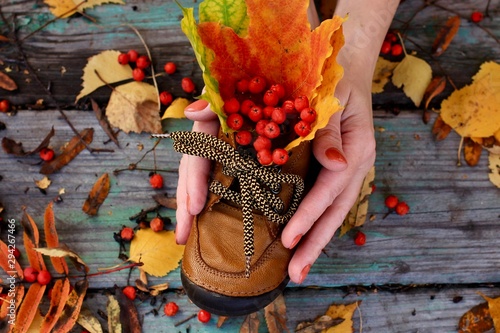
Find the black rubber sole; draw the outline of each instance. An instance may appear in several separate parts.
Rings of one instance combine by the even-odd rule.
[[[184,289],[191,301],[199,307],[213,314],[232,317],[233,316],[243,316],[260,310],[272,302],[282,293],[289,281],[288,277],[275,289],[261,295],[249,297],[232,297],[219,294],[208,290],[195,284],[185,276],[181,269],[181,279]]]

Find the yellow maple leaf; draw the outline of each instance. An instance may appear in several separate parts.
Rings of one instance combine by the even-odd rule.
[[[385,85],[389,82],[389,77],[393,74],[394,68],[399,64],[396,62],[392,62],[383,58],[384,57],[379,57],[377,61],[372,82],[372,93],[376,94],[377,93],[383,93]]]
[[[406,54],[404,59],[397,65],[393,72],[392,81],[395,86],[399,88],[403,87],[404,92],[414,103],[418,107],[420,104],[427,88],[432,79],[432,70],[429,64],[424,60],[412,55]]]
[[[473,83],[459,90],[454,91],[441,105],[441,118],[460,135],[464,137],[480,137],[485,138],[497,134],[500,129],[500,65],[494,62],[486,62],[481,65],[479,72],[473,78]]]
[[[184,98],[176,98],[172,103],[166,110],[162,118],[160,119],[175,118],[185,118],[184,111],[185,108],[189,105],[190,101]]]
[[[142,82],[132,82],[116,87],[113,91],[110,97],[108,105],[106,109],[106,114],[111,125],[120,129],[126,133],[133,132],[139,133],[143,132],[152,133],[162,133],[161,121],[159,113],[157,98],[157,91],[155,87],[149,84]]]
[[[174,231],[165,231],[155,232],[150,229],[139,229],[136,233],[131,243],[130,250],[130,260],[134,262],[140,262],[144,264],[139,268],[151,275],[159,277],[164,276],[178,267],[183,254],[184,246],[176,244]]]
[[[61,18],[65,18],[71,16],[77,12],[81,12],[85,9],[91,8],[95,6],[102,5],[107,3],[120,4],[125,4],[123,0],[67,0],[44,0],[44,3],[48,5],[50,10],[54,16]]]
[[[114,50],[107,50],[89,58],[89,59],[83,71],[84,73],[82,77],[83,81],[82,86],[83,87],[76,99],[76,101],[106,84],[110,84],[129,79],[132,79],[132,68],[128,65],[122,65],[118,63],[118,57],[121,52]]]

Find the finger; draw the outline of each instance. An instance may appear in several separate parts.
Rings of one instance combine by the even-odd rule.
[[[327,125],[322,129],[317,132],[313,144],[313,153],[322,166],[332,171],[342,171],[346,169],[348,162],[343,151],[341,132],[340,128],[341,122],[341,112],[336,112],[330,119]]]
[[[190,104],[185,108],[184,113],[187,118],[194,121],[211,121],[217,119],[217,115],[211,110],[209,105],[207,101],[200,99]]]
[[[187,170],[187,163],[188,155],[183,155],[180,162],[179,169],[179,177],[177,189],[176,194],[177,205],[176,214],[176,242],[179,244],[185,244],[187,240],[191,227],[193,220],[193,215],[189,214],[187,207],[187,202],[188,200],[186,188]]]

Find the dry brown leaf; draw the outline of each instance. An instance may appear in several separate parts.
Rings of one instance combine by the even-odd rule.
[[[0,323],[7,325],[9,320],[14,319],[13,316],[8,315],[13,312],[16,313],[23,300],[25,292],[25,288],[23,284],[18,284],[15,293],[7,293],[1,306],[0,307]],[[11,304],[15,304],[12,309]],[[13,303],[11,302],[13,299]]]
[[[164,276],[173,270],[177,268],[181,259],[183,254],[184,246],[176,244],[174,231],[164,231],[156,232],[148,228],[138,230],[131,242],[130,249],[130,256],[129,260],[137,263],[142,262],[143,264],[140,269],[151,275],[159,277]]]
[[[434,134],[436,140],[440,141],[445,139],[448,136],[452,129],[449,125],[444,122],[441,116],[438,116],[435,120],[432,130],[432,134]]]
[[[358,301],[347,305],[331,305],[325,314],[333,318],[341,318],[345,320],[343,322],[327,329],[326,333],[348,333],[354,331],[352,318],[355,310],[356,310],[361,302],[362,301]]]
[[[115,143],[117,147],[120,147],[117,139],[115,134],[112,129],[107,118],[103,112],[102,110],[94,99],[91,99],[91,102],[92,108],[100,125],[103,130],[111,140]]]
[[[59,170],[66,165],[72,161],[85,147],[78,136],[74,136],[70,141],[65,147],[62,153],[57,156],[51,161],[43,164],[39,172],[46,175],[51,174]],[[80,132],[80,136],[87,145],[91,143],[93,139],[93,135],[94,131],[92,128],[88,128]]]
[[[0,72],[0,88],[10,91],[16,90],[18,88],[16,83],[6,74],[2,72]]]
[[[446,23],[444,27],[440,30],[433,44],[431,49],[434,56],[439,56],[446,51],[446,50],[458,31],[460,26],[460,16],[454,16],[449,18]]]
[[[445,89],[446,85],[446,78],[441,76],[437,76],[432,79],[425,92],[423,98],[425,105],[425,109],[427,110],[429,105],[433,98],[440,94]]]
[[[12,330],[13,333],[22,333],[27,332],[36,315],[46,288],[46,285],[41,285],[35,281],[29,288],[22,302],[18,312],[16,316],[15,324]]]
[[[230,318],[226,316],[219,316],[217,322],[216,326],[217,328],[221,328],[225,322]]]
[[[109,295],[107,304],[106,308],[108,319],[108,331],[111,333],[122,333],[122,328],[120,320],[120,306],[117,300],[113,295]]]
[[[73,328],[77,321],[83,301],[85,297],[88,287],[88,280],[84,279],[76,282],[74,288],[71,292],[61,315],[54,326],[53,332],[69,332]]]
[[[349,212],[346,217],[346,221],[350,224],[356,227],[362,226],[365,223],[368,209],[369,201],[369,197],[372,192],[372,187],[375,177],[375,167],[372,167],[364,178],[360,192],[356,201],[354,205]]]
[[[46,176],[45,176],[40,180],[36,180],[34,181],[36,186],[40,189],[44,190],[48,188],[50,186],[51,182],[51,180]]]
[[[89,215],[93,216],[97,215],[99,207],[100,207],[107,197],[109,193],[110,188],[110,184],[109,175],[105,172],[95,183],[92,188],[82,208],[83,212]]]
[[[56,134],[53,127],[51,130],[38,146],[37,148],[29,152],[25,152],[23,148],[22,143],[15,142],[15,141],[9,138],[5,137],[2,140],[2,147],[4,151],[8,154],[12,154],[16,156],[25,156],[37,153],[42,149],[48,146],[50,139]]]
[[[490,314],[487,301],[475,306],[466,312],[460,319],[458,325],[458,333],[484,332],[487,332],[493,328],[493,320]]]
[[[139,317],[138,311],[136,307],[134,302],[127,297],[125,295],[119,288],[115,288],[115,295],[119,305],[120,309],[120,317],[119,317],[123,332],[136,333],[142,333],[141,324]]]
[[[62,18],[66,18],[78,12],[82,13],[84,9],[92,8],[95,6],[102,5],[107,3],[118,4],[124,4],[123,0],[88,0],[84,1],[80,0],[44,0],[44,3],[48,5],[50,10],[55,17]]]
[[[21,219],[21,224],[23,228],[23,239],[25,250],[30,266],[34,268],[36,271],[47,270],[42,255],[35,250],[39,247],[39,231],[34,220],[32,218],[27,212],[25,207],[23,207],[23,215]]]
[[[100,322],[87,307],[82,307],[78,318],[77,323],[87,330],[90,333],[103,333],[103,330]]]
[[[482,149],[482,148],[481,144],[475,142],[470,138],[466,137],[465,139],[464,137],[464,158],[468,165],[470,166],[474,166],[478,164],[481,155]]]
[[[89,268],[77,253],[69,249],[67,246],[63,245],[63,246],[55,248],[44,248],[40,247],[35,249],[35,251],[41,254],[46,255],[50,257],[55,257],[60,258],[65,257],[69,257],[73,262],[79,271],[83,271],[88,272]]]
[[[77,97],[75,102],[99,88],[107,84],[111,84],[132,79],[132,68],[128,65],[120,65],[117,60],[120,53],[120,51],[112,50],[106,50],[88,59],[87,63],[83,70],[82,85],[82,89]]]
[[[244,320],[240,328],[239,333],[258,333],[259,329],[260,321],[258,316],[258,312],[254,312],[254,313],[247,315]]]
[[[489,155],[489,167],[490,171],[489,175],[489,179],[493,184],[499,188],[500,188],[500,154],[495,154],[490,152]]]
[[[286,311],[286,306],[284,297],[281,293],[272,303],[265,307],[264,314],[269,333],[280,333],[284,331],[288,331],[286,324],[287,320]]]
[[[393,72],[392,81],[395,86],[399,88],[403,87],[404,93],[414,102],[415,106],[419,107],[427,87],[432,79],[432,70],[429,64],[425,61],[415,56],[406,54],[404,58],[396,67]]]
[[[167,208],[176,210],[177,208],[177,202],[175,197],[167,197],[167,195],[162,193],[161,194],[157,194],[153,195],[153,199],[159,204]]]
[[[69,297],[70,293],[70,283],[67,277],[63,280],[57,279],[52,288],[50,302],[50,306],[48,311],[39,327],[39,333],[50,333],[52,329],[61,315],[65,305]]]
[[[191,102],[187,99],[183,98],[176,98],[167,109],[166,109],[164,114],[161,119],[174,118],[185,118],[184,110],[190,103]]]
[[[55,248],[59,247],[59,243],[57,231],[55,225],[55,218],[53,210],[53,204],[51,201],[46,208],[44,215],[44,229],[45,239],[47,247],[51,248]],[[50,259],[53,266],[56,271],[60,274],[68,274],[69,270],[66,262],[64,258],[51,256]]]
[[[345,320],[341,318],[331,318],[330,316],[324,315],[315,320],[314,322],[305,322],[299,323],[294,333],[320,333],[329,328],[340,324]]]
[[[169,287],[169,283],[163,283],[161,284],[155,285],[148,288],[149,293],[153,296],[157,296],[158,295],[163,291],[167,290]]]
[[[396,62],[392,62],[387,60],[380,56],[377,61],[372,82],[372,87],[371,92],[375,94],[378,93],[382,93],[386,84],[390,81],[390,77],[393,73],[394,68],[399,64]]]
[[[120,129],[126,133],[133,132],[140,133],[144,132],[151,133],[162,133],[161,120],[159,114],[159,108],[157,100],[157,91],[155,87],[144,82],[132,82],[127,84],[121,85],[114,89],[112,93],[106,110],[106,114],[111,125]]]

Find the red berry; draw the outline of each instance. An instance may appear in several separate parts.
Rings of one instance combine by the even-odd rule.
[[[10,102],[8,100],[4,99],[0,101],[0,111],[2,112],[6,112],[10,111]]]
[[[170,302],[166,304],[165,303],[164,310],[165,315],[170,317],[176,315],[179,309],[178,305],[174,302]]]
[[[195,88],[195,85],[191,78],[187,77],[186,77],[181,80],[181,84],[183,91],[187,92],[185,93],[190,93],[194,92]]]
[[[297,110],[295,110],[294,101],[289,100],[285,100],[287,101],[284,101],[282,107],[285,112],[285,113],[290,114],[288,113],[293,113]]]
[[[308,96],[303,95],[298,97],[294,100],[294,105],[295,109],[299,112],[303,110],[305,108],[309,107],[309,101],[307,97]]]
[[[263,110],[260,106],[254,105],[250,110],[249,114],[248,112],[248,116],[253,122],[257,122],[263,118]]]
[[[265,135],[265,128],[269,120],[265,119],[261,119],[263,120],[260,120],[256,123],[255,128],[257,134],[263,136]]]
[[[243,115],[248,115],[250,111],[250,110],[255,104],[252,100],[246,99],[241,104],[240,110]]]
[[[262,165],[270,165],[273,161],[273,159],[271,151],[268,149],[264,149],[257,152],[257,158],[258,162]]]
[[[301,120],[306,121],[304,122],[312,123],[316,120],[317,114],[315,110],[313,108],[307,107],[300,112],[300,116]]]
[[[275,123],[280,124],[284,123],[286,119],[286,114],[282,107],[274,107],[273,110],[271,117],[271,118]]]
[[[37,282],[41,285],[46,285],[50,283],[52,279],[52,277],[49,271],[45,270],[41,270],[38,274],[36,278]]]
[[[153,231],[158,232],[163,230],[164,228],[164,223],[163,219],[159,217],[154,217],[150,222],[150,227]]]
[[[176,71],[176,64],[173,62],[167,62],[164,66],[164,70],[167,74],[171,75],[175,73]]]
[[[474,11],[471,15],[471,21],[475,23],[478,23],[482,21],[484,17],[483,13],[478,11]]]
[[[204,310],[200,310],[198,313],[197,317],[200,322],[205,323],[209,322],[211,318],[211,314],[208,311]]]
[[[20,250],[16,247],[15,246],[13,253],[14,256],[17,260],[21,255],[21,254]]]
[[[236,131],[240,130],[242,127],[244,123],[244,120],[242,115],[238,113],[234,113],[230,115],[229,115],[227,119],[226,120],[228,127]]]
[[[301,120],[294,126],[295,133],[300,136],[302,137],[306,137],[311,131],[311,127],[309,123],[306,122]]]
[[[391,47],[391,52],[392,56],[400,56],[403,52],[403,50],[402,45],[398,44],[396,44]]]
[[[143,81],[145,77],[145,74],[143,70],[139,68],[135,68],[132,73],[134,81]]]
[[[277,93],[273,90],[269,89],[264,93],[263,100],[264,104],[268,106],[273,106],[273,107],[277,105],[279,101],[279,97]]]
[[[385,41],[387,41],[392,44],[393,43],[397,41],[398,39],[397,35],[396,34],[392,32],[388,32],[385,38]]]
[[[287,162],[289,157],[288,153],[285,149],[281,148],[276,148],[272,153],[272,158],[273,162],[277,165],[283,165]]]
[[[398,203],[399,202],[398,198],[394,195],[390,195],[386,197],[385,202],[385,206],[390,209],[394,209]]]
[[[271,90],[275,91],[277,94],[279,99],[285,98],[284,97],[286,93],[284,86],[280,84],[275,84],[271,86],[270,89]]]
[[[123,227],[120,232],[120,236],[122,240],[127,241],[127,242],[132,240],[134,236],[134,231],[132,228],[128,227]]]
[[[235,138],[237,143],[242,146],[245,146],[250,144],[252,140],[252,133],[246,130],[243,130],[236,133]]]
[[[130,60],[128,53],[120,53],[118,57],[118,60],[119,64],[124,65],[128,64]]]
[[[127,286],[123,288],[122,293],[129,299],[133,301],[136,297],[136,289],[132,286]]]
[[[405,215],[409,212],[410,208],[405,202],[400,202],[396,205],[395,210],[398,215]]]
[[[274,109],[274,107],[272,106],[267,106],[263,108],[263,118],[268,119],[270,119],[272,117],[272,113]]]
[[[24,281],[31,283],[35,282],[37,279],[38,271],[36,271],[33,267],[29,266],[25,268],[24,267],[23,273],[24,277]]]
[[[243,80],[239,80],[236,84],[236,91],[242,93],[244,93],[248,91],[249,83],[249,81],[245,79],[241,79]]]
[[[154,189],[159,189],[163,188],[163,178],[160,174],[156,174],[156,173],[152,175],[149,180],[151,185]]]
[[[392,46],[390,42],[386,40],[386,41],[383,42],[381,48],[380,53],[383,54],[388,54],[391,50],[391,46]]]
[[[135,63],[137,60],[139,56],[138,52],[137,51],[132,49],[133,50],[129,50],[127,53],[129,57],[129,62],[131,62]]]
[[[358,231],[355,236],[354,241],[355,244],[359,246],[361,246],[365,245],[366,241],[366,236],[363,232],[359,231]]]
[[[257,152],[263,150],[270,150],[271,148],[271,140],[265,136],[259,135],[255,140],[253,144],[254,148]]]
[[[52,149],[45,147],[40,150],[39,155],[42,160],[48,162],[53,160],[55,155],[54,151]]]
[[[143,55],[141,56],[139,56],[136,61],[136,67],[142,69],[144,69],[150,66],[151,65],[151,61],[150,60],[147,56]]]
[[[277,138],[280,134],[280,130],[279,126],[275,122],[271,121],[266,124],[265,129],[264,135],[268,138],[271,139]]]
[[[171,104],[173,100],[173,97],[171,93],[166,91],[162,91],[159,96],[161,104],[166,105],[166,106]]]
[[[248,89],[251,93],[256,94],[258,94],[264,91],[266,87],[267,84],[265,79],[262,77],[258,76],[253,78],[249,81]]]
[[[225,101],[223,107],[225,112],[229,114],[236,113],[240,110],[240,105],[239,101],[235,98],[234,97],[227,100]]]

